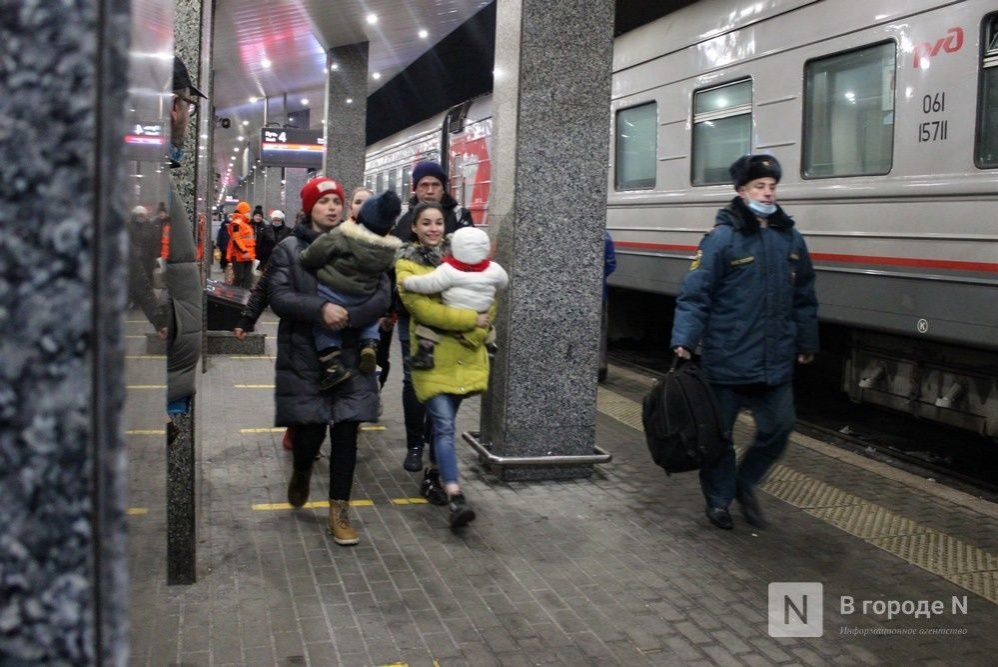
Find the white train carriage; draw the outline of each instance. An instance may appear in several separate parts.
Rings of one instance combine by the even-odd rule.
[[[676,294],[701,236],[711,225],[715,212],[734,195],[726,169],[739,155],[759,151],[774,154],[785,168],[778,197],[806,236],[817,267],[821,319],[851,331],[843,388],[854,398],[998,437],[998,309],[995,304],[998,269],[998,9],[989,1],[908,0],[871,3],[858,0],[704,0],[620,37],[615,43],[607,226],[615,239],[619,264],[610,284],[639,291]],[[489,184],[488,151],[492,105],[487,97],[457,107],[369,148],[368,182],[377,189],[392,182],[391,170],[408,193],[407,170],[420,155],[448,164],[453,194],[476,211],[476,222],[484,223]]]

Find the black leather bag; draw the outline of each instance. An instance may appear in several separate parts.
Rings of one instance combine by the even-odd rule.
[[[731,441],[731,433],[724,428],[716,399],[697,362],[690,360],[681,360],[677,357],[668,373],[658,380],[643,400],[643,424],[648,447],[654,462],[670,474],[695,470],[715,465]]]

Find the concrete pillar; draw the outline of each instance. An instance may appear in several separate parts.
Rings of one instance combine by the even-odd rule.
[[[72,3],[5,6],[0,27],[0,155],[0,218],[5,226],[17,224],[18,232],[5,234],[0,257],[0,481],[0,662],[7,664],[125,665],[128,661],[127,632],[128,581],[125,542],[125,482],[121,416],[124,399],[124,313],[127,279],[125,226],[126,200],[135,191],[122,154],[129,40],[120,34],[130,26],[129,4],[84,0]]]
[[[366,110],[369,43],[363,42],[329,49],[327,56],[327,84],[324,174],[343,182],[348,197],[352,189],[363,184],[366,142]]]
[[[285,171],[285,207],[286,221],[291,225],[295,220],[296,216],[300,209],[301,205],[300,191],[302,187],[308,180],[308,171],[303,168],[287,168]]]
[[[483,405],[481,441],[498,458],[547,457],[594,457],[596,402],[609,137],[606,127],[609,119],[614,1],[592,0],[564,3],[545,0],[498,0],[494,94],[493,183],[490,205],[490,231],[497,243],[497,259],[510,273],[512,283],[501,300],[498,322],[499,352],[492,369],[492,385]],[[590,465],[553,465],[542,462],[528,466],[498,465],[504,479],[551,479],[590,476]]]
[[[268,167],[264,169],[264,195],[261,203],[264,205],[265,215],[269,217],[271,211],[275,209],[284,210],[282,176],[283,170],[279,167]],[[286,215],[288,211],[284,211]]]
[[[196,396],[192,396],[186,410],[171,414],[166,436],[167,482],[167,584],[190,584],[196,581],[195,445],[196,439]],[[196,86],[202,82],[202,37],[204,16],[202,0],[174,0],[175,15],[174,36],[176,54],[183,59]],[[180,167],[171,170],[172,183],[183,205],[192,234],[196,234],[197,208],[199,173],[198,146],[200,139],[198,122],[191,122],[184,142],[185,156]],[[167,368],[184,360],[174,360],[168,347],[167,354]],[[210,110],[209,100],[201,102],[201,111]]]

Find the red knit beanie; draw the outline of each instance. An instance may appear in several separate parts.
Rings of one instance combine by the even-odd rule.
[[[319,199],[328,194],[335,194],[339,196],[340,202],[345,204],[346,201],[344,188],[341,183],[330,178],[322,177],[318,177],[307,182],[302,188],[300,193],[302,202],[302,208],[307,220],[311,219],[311,210]]]

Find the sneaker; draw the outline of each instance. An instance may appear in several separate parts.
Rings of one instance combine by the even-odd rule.
[[[447,496],[440,482],[440,474],[438,469],[425,468],[424,479],[421,485],[420,493],[430,504],[441,506],[448,504]]]
[[[374,372],[377,367],[377,354],[378,340],[366,340],[361,342],[360,359],[358,363],[358,370],[362,373],[366,374]]]
[[[468,504],[463,494],[458,493],[450,498],[449,507],[450,511],[450,515],[449,519],[451,528],[454,529],[460,528],[475,519],[475,512]]]
[[[433,349],[420,346],[416,354],[412,355],[409,360],[410,368],[418,370],[426,370],[433,369],[435,364],[434,359]]]
[[[402,467],[407,471],[412,472],[419,472],[422,468],[422,459],[423,447],[411,447],[408,450]]]

